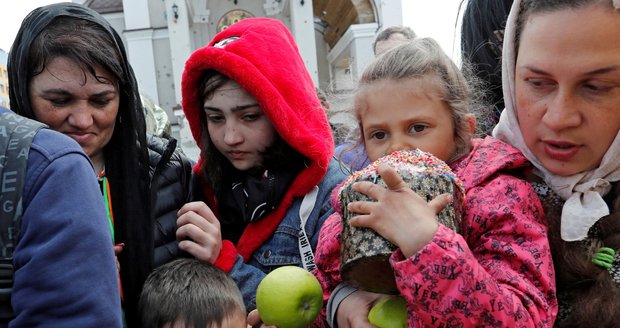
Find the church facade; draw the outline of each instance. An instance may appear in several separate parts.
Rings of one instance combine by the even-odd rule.
[[[192,52],[208,43],[218,32],[239,20],[251,17],[270,17],[280,20],[290,29],[296,40],[307,67],[317,86],[329,93],[338,93],[350,90],[362,69],[373,58],[372,43],[377,32],[384,27],[402,24],[402,0],[85,0],[73,0],[85,4],[101,13],[123,37],[128,54],[140,86],[141,92],[163,108],[171,119],[173,129],[183,141],[189,137],[183,133],[183,114],[180,109],[181,95],[180,83],[185,61]],[[275,65],[279,59],[273,58]]]

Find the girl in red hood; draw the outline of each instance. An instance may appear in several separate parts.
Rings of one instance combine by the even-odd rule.
[[[314,269],[314,254],[321,225],[332,212],[329,202],[330,192],[344,177],[337,162],[332,159],[333,139],[325,113],[316,94],[315,87],[289,31],[278,19],[250,18],[235,24],[220,33],[206,46],[193,53],[187,61],[182,83],[183,108],[195,140],[201,150],[200,159],[194,169],[208,202],[190,203],[179,211],[177,237],[180,241],[179,247],[199,259],[213,263],[228,273],[240,288],[248,311],[255,308],[255,293],[257,285],[268,272],[282,265],[298,265],[310,270]]]

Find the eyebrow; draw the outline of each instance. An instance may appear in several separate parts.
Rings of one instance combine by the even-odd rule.
[[[259,107],[259,104],[257,103],[252,103],[254,104],[250,104],[233,107],[231,110],[233,112],[237,112],[242,111],[249,108],[255,107]],[[222,110],[221,109],[216,107],[204,106],[204,110],[216,111],[217,112],[222,112]]]
[[[612,65],[612,66],[605,67],[593,70],[585,73],[584,76],[589,76],[603,74],[619,70],[620,66],[616,65]],[[522,67],[536,74],[546,75],[550,75],[549,73],[541,69],[529,66]]]
[[[419,115],[421,116],[409,117],[402,121],[407,123],[406,124],[410,125],[414,123],[426,124],[430,124],[432,126],[438,125],[437,124],[435,120],[435,117],[431,115]],[[385,122],[376,123],[372,122],[369,124],[364,126],[364,130],[373,129],[379,128],[379,129],[383,128],[386,124]]]
[[[71,93],[64,89],[48,89],[42,91],[42,94],[48,94],[67,95],[74,95]],[[115,90],[106,90],[101,92],[90,95],[91,97],[94,96],[96,97],[109,95],[110,94],[117,94],[119,93]]]

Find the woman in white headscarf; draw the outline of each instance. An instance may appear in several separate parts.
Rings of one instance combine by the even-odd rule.
[[[620,292],[620,261],[617,254],[620,250],[620,188],[616,186],[620,176],[620,144],[618,132],[620,128],[620,33],[620,1],[604,0],[523,0],[514,2],[506,27],[503,54],[503,81],[505,108],[493,135],[519,148],[536,167],[530,179],[542,201],[550,226],[549,232],[555,265],[560,309],[556,326],[587,326],[610,327],[620,322]]]

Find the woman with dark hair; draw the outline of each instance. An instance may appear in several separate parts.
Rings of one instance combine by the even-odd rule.
[[[146,136],[144,115],[136,81],[120,37],[103,17],[89,8],[73,3],[59,3],[35,9],[25,18],[12,47],[8,60],[11,108],[18,114],[44,123],[76,140],[90,159],[98,176],[107,210],[109,223],[120,265],[120,276],[124,309],[128,326],[139,326],[137,302],[144,281],[152,269],[177,257],[178,246],[175,236],[176,211],[191,199],[191,163],[176,150],[176,141]]]
[[[503,37],[506,22],[513,0],[467,0],[467,5],[463,14],[461,30],[461,55],[466,74],[471,74],[476,77],[476,81],[482,82],[482,88],[486,93],[484,101],[488,103],[488,107],[478,112],[478,122],[481,132],[489,135],[497,122],[504,107],[501,74],[501,61]]]
[[[529,178],[540,198],[549,223],[549,237],[556,275],[559,310],[555,326],[561,327],[617,327],[620,321],[620,232],[620,160],[620,49],[620,2],[609,0],[515,0],[506,27],[502,72],[506,107],[493,134],[518,148],[536,167]]]

